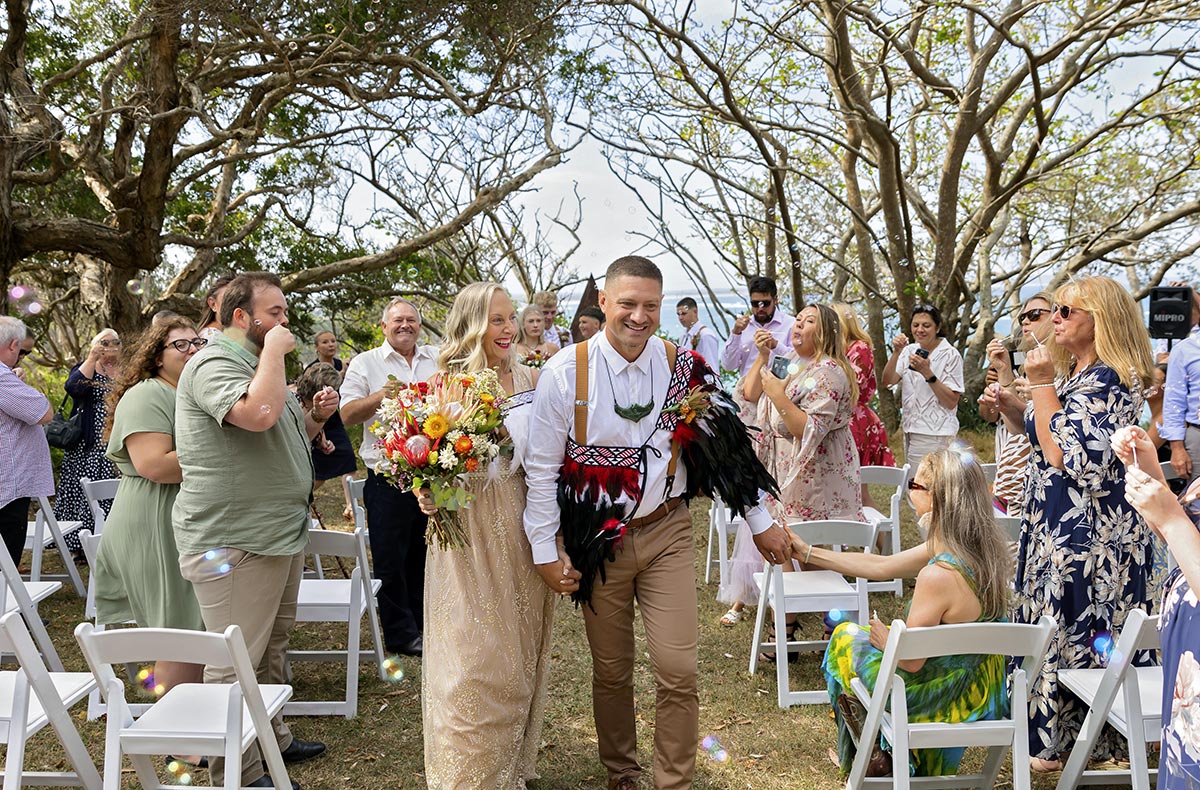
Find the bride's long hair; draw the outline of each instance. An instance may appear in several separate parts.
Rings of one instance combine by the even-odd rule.
[[[440,369],[458,373],[476,371],[489,367],[483,341],[488,328],[491,301],[498,292],[508,295],[502,285],[492,282],[475,282],[464,287],[456,297],[446,318],[444,340],[441,346],[438,363]],[[512,363],[510,357],[502,367]]]

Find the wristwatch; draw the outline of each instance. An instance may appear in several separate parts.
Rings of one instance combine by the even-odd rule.
[[[927,383],[932,384],[938,380],[936,374],[932,374],[927,378],[925,379]]]

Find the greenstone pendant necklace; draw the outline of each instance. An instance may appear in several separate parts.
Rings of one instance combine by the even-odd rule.
[[[651,413],[654,403],[654,382],[653,365],[651,365],[650,376],[651,391],[649,400],[644,403],[634,403],[624,406],[617,401],[615,384],[612,373],[606,360],[605,367],[613,394],[613,410],[618,416],[636,423]]]

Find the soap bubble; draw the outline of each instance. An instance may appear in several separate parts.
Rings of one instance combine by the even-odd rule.
[[[391,682],[399,682],[403,680],[405,676],[402,664],[399,658],[395,657],[389,657],[384,660],[383,666],[386,675],[386,679]]]
[[[374,32],[376,28],[376,23],[372,21],[368,21],[364,24],[364,28],[366,32]]]
[[[325,28],[326,32],[330,34],[334,34],[336,30],[335,26],[331,23],[326,23]]]
[[[297,42],[291,40],[288,44],[288,49],[293,52],[297,50],[298,46]]]
[[[1114,643],[1110,632],[1102,631],[1095,634],[1092,640],[1092,647],[1102,662],[1107,662],[1112,653]]]
[[[17,300],[24,298],[27,294],[27,290],[24,286],[16,285],[10,289],[9,293],[10,299]]]
[[[30,315],[37,315],[41,313],[43,309],[42,303],[35,301],[31,301],[25,308],[25,312]]]
[[[142,295],[145,289],[142,281],[135,279],[131,279],[126,284],[126,290],[133,295]]]
[[[409,267],[406,272],[407,277],[411,279],[416,278],[419,274],[419,270],[415,267]]]
[[[272,411],[272,407],[268,404],[264,404],[260,406],[260,412],[264,414],[270,414]]]
[[[801,367],[799,361],[794,361],[789,363],[787,367],[787,371],[789,375],[794,375],[800,371]]]

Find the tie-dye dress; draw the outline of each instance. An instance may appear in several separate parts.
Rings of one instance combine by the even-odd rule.
[[[962,655],[930,658],[916,673],[899,669],[897,673],[906,683],[909,721],[959,723],[993,719],[1007,715],[1009,708],[1005,657],[997,655]],[[869,629],[853,623],[842,623],[834,631],[822,662],[832,703],[843,692],[852,696],[850,680],[858,676],[870,690],[874,691],[883,653],[869,643]],[[909,759],[909,773],[918,776],[937,776],[955,773],[963,755],[964,748],[912,749]],[[852,737],[835,705],[838,728],[838,757],[844,770],[849,770],[856,750]],[[957,570],[975,591],[973,573],[951,554],[941,553],[930,560],[930,564],[940,564]],[[890,751],[890,747],[881,737],[881,745]]]

